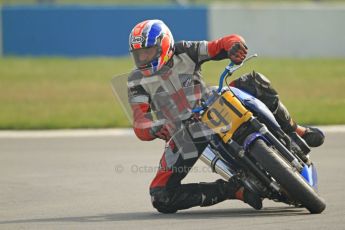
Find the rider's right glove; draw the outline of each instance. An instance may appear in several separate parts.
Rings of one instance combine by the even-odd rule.
[[[229,50],[228,53],[230,60],[236,64],[237,65],[241,64],[246,57],[248,47],[247,49],[247,47],[245,43],[240,41],[241,42],[237,42],[232,45]]]

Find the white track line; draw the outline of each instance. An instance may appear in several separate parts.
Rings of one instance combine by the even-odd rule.
[[[345,125],[332,125],[328,126],[315,126],[321,129],[323,131],[327,133],[344,133],[345,131]]]
[[[102,137],[106,136],[110,137],[125,136],[134,136],[134,132],[130,129],[71,129],[69,130],[48,130],[18,131],[14,131],[10,130],[6,131],[0,131],[0,138],[51,138],[72,137]]]
[[[74,137],[78,138],[79,137],[108,137],[131,136],[135,137],[133,130],[128,128],[129,129],[81,129],[59,130],[44,130],[22,131],[11,131],[13,130],[0,131],[0,138],[12,138],[10,139],[17,138],[57,138]],[[345,125],[334,125],[330,126],[316,126],[326,133],[345,133]]]

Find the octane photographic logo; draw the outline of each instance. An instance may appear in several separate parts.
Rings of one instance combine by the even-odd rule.
[[[131,38],[131,44],[139,44],[143,42],[144,41],[144,37],[140,36],[135,36]]]
[[[186,166],[182,166],[174,167],[176,166],[165,168],[163,168],[159,166],[141,165],[134,164],[129,166],[128,164],[125,168],[125,166],[121,164],[117,164],[116,166],[115,164],[115,173],[120,174],[124,173],[141,174],[149,173],[150,174],[154,174],[160,171],[165,171],[165,170],[169,171],[173,171],[179,173],[212,173],[212,171],[211,167],[205,165],[203,166],[195,166],[191,168]]]

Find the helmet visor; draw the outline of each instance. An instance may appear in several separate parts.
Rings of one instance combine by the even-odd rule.
[[[132,50],[132,55],[135,62],[135,65],[140,69],[146,68],[151,64],[153,60],[157,59],[160,55],[160,49],[157,47],[159,46],[153,46],[153,47],[137,49],[136,50]]]

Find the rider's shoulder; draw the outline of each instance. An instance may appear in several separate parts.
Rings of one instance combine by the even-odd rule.
[[[196,41],[189,41],[181,40],[183,41],[176,42],[174,46],[175,48],[175,54],[178,55],[184,53],[185,53],[196,48],[198,42]]]

